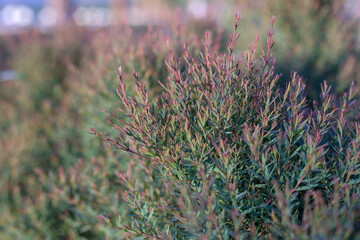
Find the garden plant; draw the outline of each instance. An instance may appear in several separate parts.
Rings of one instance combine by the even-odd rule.
[[[359,154],[360,142],[358,90],[357,92],[359,54],[356,42],[357,31],[354,22],[344,17],[343,0],[265,1],[261,0],[221,1],[209,1],[209,16],[203,19],[185,18],[187,1],[183,0],[177,16],[156,26],[136,26],[124,25],[90,29],[68,25],[43,32],[28,29],[15,36],[0,36],[0,68],[16,70],[18,79],[0,84],[0,239],[70,239],[347,239],[359,239]],[[239,16],[232,27],[226,5],[233,10],[244,9],[239,26]],[[271,15],[277,15],[276,24],[268,30]],[[178,6],[179,1],[163,1]],[[230,36],[222,27],[234,31]],[[120,86],[115,90],[120,77]]]
[[[112,148],[132,155],[127,170],[118,175],[121,186],[121,198],[130,213],[126,216],[110,217],[105,214],[99,215],[99,219],[112,225],[120,237],[142,239],[360,239],[360,219],[359,185],[360,181],[360,142],[359,105],[357,101],[355,84],[342,96],[338,98],[331,93],[331,86],[323,81],[320,102],[310,102],[305,93],[305,80],[294,71],[283,89],[279,84],[280,75],[276,73],[276,61],[273,55],[274,16],[271,20],[271,28],[268,35],[266,49],[257,49],[258,37],[241,56],[234,56],[234,46],[239,34],[236,30],[241,17],[237,16],[234,25],[234,31],[231,35],[227,53],[221,53],[211,48],[211,41],[207,35],[203,43],[203,52],[195,55],[189,52],[188,47],[183,45],[183,58],[175,56],[172,41],[168,42],[169,54],[166,63],[168,78],[166,83],[158,82],[162,87],[161,96],[152,99],[140,75],[133,69],[133,78],[136,85],[136,96],[128,94],[123,69],[119,67],[118,108],[103,109],[112,133],[91,129],[92,133],[103,138]]]

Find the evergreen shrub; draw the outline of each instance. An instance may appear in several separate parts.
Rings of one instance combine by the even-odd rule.
[[[240,58],[233,55],[235,42],[239,35],[236,31],[240,19],[237,15],[227,54],[213,50],[208,36],[204,41],[204,50],[199,54],[191,54],[185,44],[182,59],[176,56],[169,41],[169,53],[166,63],[168,78],[167,83],[161,83],[162,91],[158,98],[151,98],[141,75],[133,71],[134,81],[136,85],[136,97],[131,96],[127,91],[123,69],[119,68],[118,109],[105,110],[112,134],[91,129],[92,133],[101,137],[113,148],[133,155],[127,170],[119,175],[122,190],[121,198],[130,214],[116,218],[99,214],[99,219],[111,223],[121,237],[141,239],[360,239],[360,205],[359,198],[360,166],[360,140],[359,105],[356,99],[356,89],[354,83],[342,97],[338,98],[331,94],[331,87],[324,81],[319,102],[309,102],[304,94],[305,82],[295,71],[284,89],[279,86],[279,77],[276,73],[276,61],[272,53],[274,17],[267,40],[267,47],[259,50],[257,46],[258,38]]]

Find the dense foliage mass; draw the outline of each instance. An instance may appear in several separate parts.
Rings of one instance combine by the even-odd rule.
[[[144,82],[140,80],[140,76],[134,70],[133,74],[137,88],[137,97],[131,97],[127,92],[121,67],[118,92],[121,102],[120,112],[103,110],[108,114],[107,121],[119,132],[114,136],[92,130],[95,134],[101,136],[114,148],[133,154],[143,169],[143,174],[133,173],[130,165],[127,171],[119,176],[125,189],[122,199],[132,213],[127,217],[119,220],[99,216],[102,220],[111,221],[121,232],[121,236],[163,239],[239,239],[243,238],[304,239],[353,239],[359,237],[360,205],[359,199],[360,167],[360,141],[359,106],[355,99],[356,90],[354,85],[338,100],[331,95],[329,85],[325,82],[322,86],[321,101],[310,104],[304,95],[305,83],[295,72],[284,90],[279,85],[279,75],[275,74],[275,60],[272,55],[273,39],[273,24],[268,37],[266,49],[258,56],[256,42],[238,59],[233,54],[239,17],[237,17],[227,54],[212,51],[209,39],[204,40],[205,51],[198,57],[190,53],[184,45],[184,59],[176,58],[171,47],[166,64],[169,74],[167,83],[162,85],[163,92],[155,102],[151,102]]]
[[[185,18],[188,0],[183,0],[178,17],[172,13],[172,19],[157,26],[119,26],[100,29],[84,29],[73,26],[66,26],[41,33],[33,30],[12,36],[0,36],[0,70],[12,69],[18,73],[16,81],[0,83],[0,239],[109,239],[121,237],[160,238],[221,238],[252,237],[265,238],[319,238],[324,235],[333,238],[357,238],[358,224],[358,129],[357,124],[359,111],[354,85],[346,95],[339,95],[352,81],[358,81],[358,49],[356,43],[357,31],[340,6],[343,1],[306,0],[302,1],[247,1],[209,1],[207,19]],[[219,26],[226,26],[230,10],[242,10],[242,23],[239,27],[240,41],[235,42]],[[274,31],[276,43],[272,48],[277,59],[276,65],[263,35],[242,55],[256,34],[266,34],[269,20],[273,14],[278,16]],[[114,86],[118,78],[116,70],[119,65],[122,70],[121,77],[126,90],[118,89],[124,103],[119,102]],[[102,136],[105,129],[112,147],[107,148],[102,140],[89,134],[89,127],[94,127]],[[110,113],[108,121],[120,126],[111,129],[104,121],[103,107]],[[228,40],[234,43],[229,54],[225,55]],[[177,6],[181,1],[165,1]],[[138,100],[131,100],[135,94],[140,94]],[[319,86],[326,79],[322,92]],[[309,99],[321,99],[316,104]],[[211,33],[203,40],[205,31]],[[119,147],[126,151],[120,155]]]
[[[89,134],[90,126],[102,128],[103,114],[98,110],[104,107],[114,108],[118,101],[112,86],[117,78],[115,66],[123,65],[125,71],[131,71],[134,66],[150,87],[149,95],[154,96],[159,94],[158,78],[166,80],[167,70],[163,67],[168,51],[166,41],[170,40],[180,44],[186,38],[194,43],[190,45],[192,53],[199,52],[201,42],[198,35],[189,32],[185,34],[185,28],[175,26],[167,31],[152,28],[144,29],[123,26],[116,30],[108,29],[90,32],[75,28],[60,29],[56,32],[44,35],[36,32],[27,33],[10,48],[12,52],[10,64],[18,72],[19,80],[0,85],[0,132],[0,192],[0,210],[6,217],[0,219],[0,239],[75,239],[110,238],[111,229],[96,218],[99,213],[106,213],[111,216],[127,214],[118,198],[119,187],[117,174],[119,170],[127,168],[128,156],[116,156],[98,139]],[[129,94],[135,84],[129,81]],[[179,47],[176,54],[181,52]]]

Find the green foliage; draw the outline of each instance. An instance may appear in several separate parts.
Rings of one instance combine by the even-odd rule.
[[[154,101],[150,98],[144,82],[139,80],[140,74],[133,72],[136,85],[136,97],[132,97],[127,93],[122,68],[120,68],[120,83],[117,91],[120,98],[120,110],[103,111],[108,114],[107,122],[117,131],[116,135],[99,132],[92,128],[93,133],[104,138],[112,147],[134,155],[143,168],[140,172],[129,170],[120,177],[126,192],[123,199],[131,213],[126,219],[115,221],[121,236],[143,238],[209,239],[276,238],[292,239],[318,237],[331,237],[352,239],[359,236],[359,169],[360,143],[359,106],[355,99],[355,85],[351,86],[350,90],[338,100],[330,92],[331,87],[325,82],[322,86],[321,102],[309,105],[304,93],[305,87],[303,79],[294,73],[286,88],[279,87],[279,76],[275,72],[275,60],[272,55],[273,39],[273,26],[270,31],[266,50],[257,58],[257,39],[239,59],[233,55],[239,17],[237,17],[226,55],[212,50],[208,37],[204,42],[204,51],[199,55],[192,55],[185,46],[182,60],[175,56],[171,47],[166,63],[168,74],[168,84],[162,84],[162,95]],[[333,219],[326,221],[330,226],[320,222],[328,217]],[[300,236],[301,229],[306,231]]]
[[[109,236],[109,228],[97,220],[97,215],[109,213],[111,216],[121,209],[122,202],[112,205],[118,194],[116,173],[121,169],[126,169],[129,155],[115,156],[112,150],[105,147],[101,140],[89,135],[89,127],[94,126],[101,128],[103,116],[99,109],[105,107],[116,108],[117,98],[112,86],[116,80],[115,66],[125,65],[124,69],[131,72],[134,65],[143,76],[143,80],[152,88],[148,95],[155,96],[159,94],[159,78],[166,82],[167,70],[163,67],[168,51],[166,41],[171,40],[180,44],[185,36],[182,31],[165,34],[163,30],[150,28],[146,31],[126,26],[116,29],[105,29],[94,32],[87,32],[77,29],[66,29],[44,35],[33,32],[20,37],[20,42],[13,47],[12,66],[18,72],[21,79],[0,86],[0,111],[2,112],[0,120],[0,172],[1,210],[7,217],[0,222],[0,239],[24,239],[102,239]],[[198,52],[200,42],[195,34],[187,33],[186,38],[193,38],[192,51]],[[134,81],[128,81],[129,93],[133,93]],[[59,175],[61,171],[72,180],[63,181]],[[96,176],[95,171],[105,171],[103,175]],[[128,213],[122,209],[121,214]],[[181,46],[177,51],[181,53]]]
[[[348,88],[352,81],[358,81],[360,75],[359,70],[359,58],[360,58],[358,37],[359,35],[359,25],[357,19],[351,19],[347,10],[346,5],[350,1],[342,0],[314,0],[294,1],[280,0],[268,1],[264,0],[254,1],[236,1],[240,9],[244,9],[244,18],[246,22],[244,29],[240,28],[240,31],[245,30],[247,33],[243,38],[257,34],[267,28],[267,19],[274,15],[277,16],[276,33],[275,39],[277,43],[274,47],[274,51],[277,58],[277,68],[278,72],[283,74],[282,82],[286,83],[287,79],[291,78],[291,70],[297,71],[307,82],[307,93],[310,98],[318,100],[321,90],[321,84],[325,79],[332,85],[336,93],[342,93]]]
[[[354,87],[340,98],[330,95],[330,84],[338,94],[353,80],[357,80],[357,54],[354,43],[356,32],[353,23],[346,20],[333,1],[288,1],[235,1],[245,5],[245,21],[239,38],[255,37],[271,14],[277,14],[275,42],[257,41],[242,55],[238,51],[249,47],[235,43],[236,34],[230,37],[229,53],[224,55],[223,39],[228,36],[214,22],[227,16],[199,20],[191,19],[183,26],[175,21],[163,25],[163,29],[125,26],[91,31],[69,27],[44,34],[35,32],[0,38],[0,68],[17,70],[20,80],[0,84],[0,210],[0,239],[108,239],[120,237],[186,239],[240,239],[244,238],[303,239],[316,238],[359,239],[359,204],[358,200],[359,168],[359,108]],[[101,140],[88,134],[90,126],[100,130],[107,130],[106,140],[112,148],[106,148]],[[122,66],[120,93],[123,101],[120,105],[113,86],[118,66]],[[107,122],[116,125],[111,129],[103,123],[103,114],[99,109],[110,109]],[[312,86],[327,78],[329,84],[323,84],[322,94]],[[272,52],[273,48],[278,59],[276,68]],[[309,104],[313,98],[323,99],[317,103]],[[309,82],[307,90],[300,75]],[[300,74],[290,74],[290,69],[298,70]],[[211,30],[202,42],[203,32]],[[305,92],[310,92],[310,98],[305,98]],[[128,153],[119,154],[119,148]],[[233,5],[225,4],[229,8],[235,9]],[[277,72],[284,72],[280,79]],[[136,80],[129,78],[132,72]]]
[[[279,70],[284,72],[290,68],[299,72],[308,82],[311,87],[307,89],[311,97],[317,97],[321,90],[320,85],[323,80],[327,80],[334,88],[338,92],[344,92],[349,86],[351,82],[359,79],[359,59],[360,55],[357,48],[358,24],[345,15],[348,13],[344,10],[346,1],[306,1],[279,2],[270,6],[268,11],[278,15],[279,21],[279,32],[282,36],[281,41],[285,43],[292,43],[276,46],[280,56],[281,68]],[[298,9],[295,14],[286,14],[292,9]]]
[[[59,168],[58,172],[45,172],[40,167],[33,170],[36,174],[27,177],[26,189],[21,189],[20,185],[10,186],[7,192],[3,191],[3,195],[1,201],[7,204],[1,204],[1,210],[4,216],[0,221],[0,235],[2,239],[110,239],[110,235],[111,229],[97,220],[97,216],[100,212],[104,214],[118,214],[120,209],[117,190],[118,186],[112,179],[116,178],[117,170],[123,167],[113,158],[99,158],[88,161],[81,160],[71,169]],[[12,202],[11,206],[7,203]]]

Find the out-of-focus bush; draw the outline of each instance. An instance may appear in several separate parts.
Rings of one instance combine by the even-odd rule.
[[[239,18],[237,18],[228,48],[229,54],[214,52],[208,40],[204,40],[205,50],[199,55],[192,55],[185,47],[182,61],[170,51],[166,64],[168,72],[168,83],[162,84],[163,92],[156,101],[151,101],[144,82],[140,80],[137,73],[133,73],[137,87],[135,98],[128,94],[125,79],[120,68],[120,82],[117,92],[120,98],[118,109],[103,110],[108,115],[106,120],[117,133],[101,133],[93,129],[94,134],[102,137],[114,148],[133,155],[143,169],[133,172],[131,168],[119,176],[123,187],[128,190],[121,196],[131,214],[120,219],[100,216],[104,221],[112,223],[121,235],[129,238],[182,239],[344,239],[357,239],[360,235],[360,204],[359,200],[360,166],[360,140],[359,105],[354,84],[340,99],[331,94],[331,87],[324,81],[319,103],[308,104],[304,80],[296,73],[289,79],[285,89],[278,86],[280,76],[276,74],[274,57],[272,51],[274,44],[272,26],[263,53],[257,58],[258,47],[255,42],[239,59],[233,55],[234,44],[238,36],[236,32]]]
[[[28,175],[33,173],[35,167],[40,166],[45,169],[57,167],[65,163],[64,159],[68,157],[63,155],[70,154],[72,146],[62,135],[65,130],[61,124],[65,119],[61,110],[62,100],[68,88],[64,78],[68,74],[67,61],[79,65],[82,50],[81,46],[87,42],[83,38],[84,34],[74,34],[75,30],[64,30],[64,32],[57,32],[49,36],[33,32],[23,36],[19,44],[14,45],[10,66],[18,72],[18,80],[1,85],[1,95],[4,103],[0,107],[2,112],[6,113],[0,121],[3,132],[1,136],[1,158],[2,186],[10,187],[14,184],[26,184]],[[65,135],[69,139],[71,135]]]
[[[85,33],[81,33],[76,29],[64,29],[60,31],[48,34],[42,34],[34,31],[21,35],[18,43],[11,45],[9,66],[19,74],[17,80],[1,84],[0,88],[1,102],[0,111],[4,113],[0,119],[0,125],[2,132],[0,139],[0,159],[1,171],[0,188],[2,193],[0,199],[2,211],[6,213],[6,220],[1,222],[0,237],[6,239],[15,239],[19,236],[32,238],[43,238],[38,228],[32,228],[27,215],[22,211],[29,202],[34,201],[42,194],[43,185],[35,175],[35,168],[43,169],[46,173],[50,171],[56,172],[58,167],[62,165],[68,166],[75,165],[78,157],[72,150],[77,148],[71,142],[72,136],[63,122],[73,122],[75,119],[66,119],[63,104],[64,97],[69,89],[66,79],[69,61],[78,66],[87,43]],[[44,222],[43,216],[38,215],[39,219]],[[7,220],[14,225],[7,225]],[[39,207],[35,203],[31,207]],[[43,211],[51,210],[44,207]],[[8,234],[12,232],[17,235]]]
[[[246,42],[250,41],[259,33],[264,32],[267,27],[267,20],[273,15],[277,17],[277,24],[275,28],[276,33],[274,50],[277,57],[277,70],[283,74],[283,83],[292,76],[290,70],[299,72],[307,82],[307,92],[312,99],[317,99],[321,91],[320,85],[325,80],[334,87],[336,93],[341,93],[349,86],[352,81],[358,81],[360,74],[359,67],[360,52],[358,39],[359,35],[359,23],[358,19],[351,18],[347,5],[349,1],[343,0],[310,0],[298,1],[276,0],[267,1],[263,0],[249,1],[246,0],[242,1],[233,1],[233,3],[240,11],[243,17],[243,23],[240,27],[241,34],[240,39]]]
[[[84,160],[78,161],[73,168],[61,168],[50,171],[41,169],[41,166],[32,170],[36,173],[27,177],[27,182],[20,185],[14,181],[10,189],[2,189],[3,197],[2,195],[0,210],[3,216],[0,221],[0,235],[1,239],[110,239],[110,235],[111,229],[97,219],[99,212],[115,217],[113,214],[121,214],[125,213],[119,205],[121,203],[118,198],[118,185],[115,180],[118,169],[122,168],[121,164],[114,158],[103,158],[99,157],[88,161]]]

